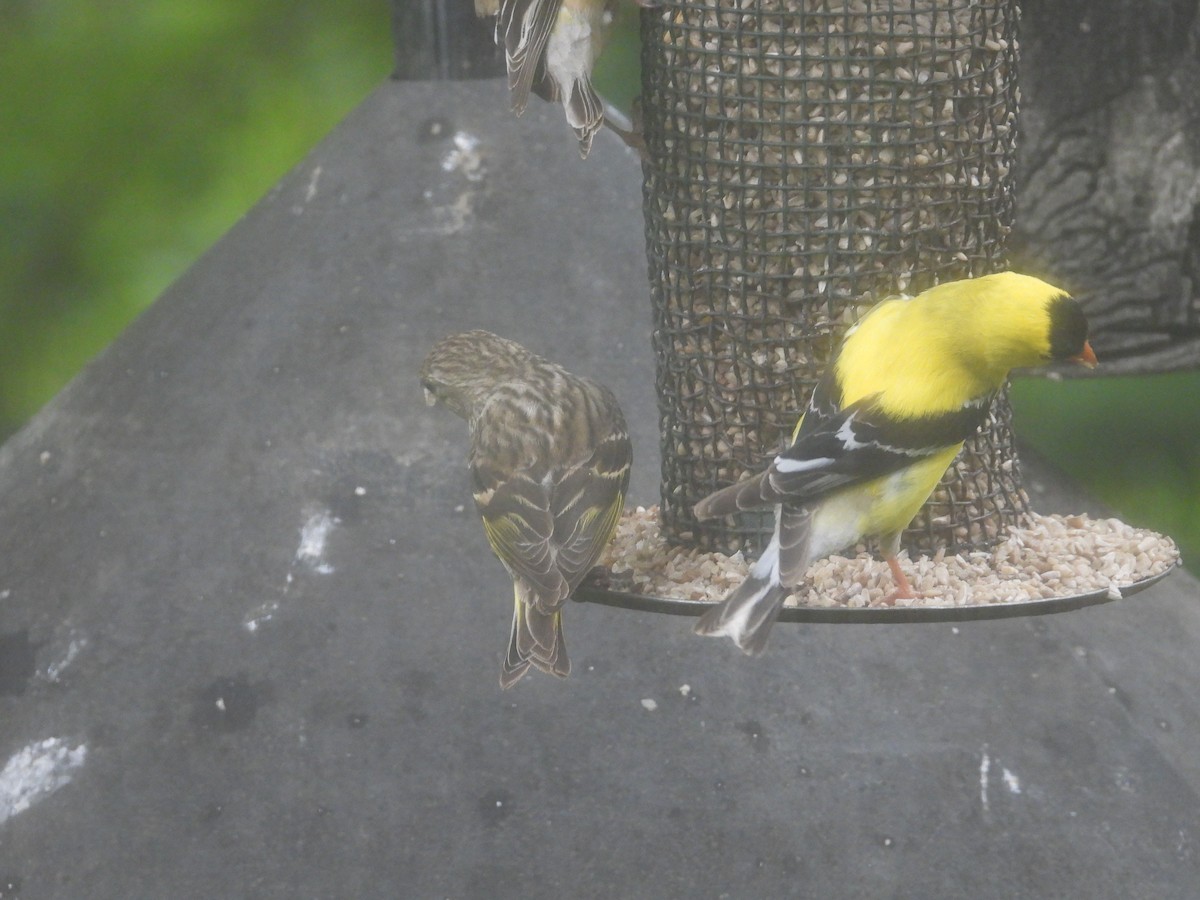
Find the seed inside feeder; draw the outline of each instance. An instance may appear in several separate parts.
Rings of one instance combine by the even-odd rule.
[[[672,539],[728,551],[754,545],[770,523],[695,523],[690,508],[709,492],[763,466],[782,447],[841,334],[857,318],[862,295],[917,291],[932,283],[1000,269],[1013,209],[1009,173],[1015,146],[1015,4],[1005,0],[709,0],[665,9],[647,20],[643,105],[646,147],[645,215],[655,310],[663,443],[662,493],[665,528]],[[1007,403],[1002,399],[985,433],[972,442],[904,541],[912,549],[988,547],[1029,508],[1015,469],[1001,469],[1013,451]]]

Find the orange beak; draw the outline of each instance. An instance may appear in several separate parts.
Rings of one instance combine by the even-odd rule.
[[[1098,364],[1097,358],[1089,342],[1085,341],[1083,348],[1080,354],[1067,358],[1072,362],[1080,364],[1090,369],[1095,368]]]

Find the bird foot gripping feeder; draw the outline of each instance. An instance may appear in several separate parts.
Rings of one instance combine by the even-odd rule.
[[[757,552],[774,526],[770,516],[752,515],[701,523],[691,513],[695,503],[716,489],[764,468],[784,444],[841,335],[874,298],[1003,269],[1014,204],[1013,176],[1018,98],[1015,0],[714,0],[664,5],[643,13],[644,210],[654,316],[662,459],[661,508],[627,515],[610,555],[611,572],[580,587],[579,599],[658,611],[698,615],[745,574],[740,554]],[[871,562],[830,559],[839,572],[813,572],[783,610],[782,620],[859,621],[975,618],[1057,611],[1114,598],[1152,583],[1172,568],[1177,556],[1170,540],[1117,523],[1035,516],[1020,482],[1007,396],[1002,393],[979,435],[971,440],[904,536],[918,588],[932,596],[909,605],[879,606]],[[1009,588],[972,592],[972,564],[1014,574]],[[951,572],[947,560],[968,564]]]

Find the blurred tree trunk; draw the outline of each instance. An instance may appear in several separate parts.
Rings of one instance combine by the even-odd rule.
[[[1084,302],[1093,325],[1096,347],[1106,373],[1154,372],[1200,366],[1200,1],[1184,0],[1025,0],[1021,32],[1023,94],[1016,227],[1009,251],[1015,266],[1042,273],[1068,287]]]
[[[478,18],[473,0],[392,0],[392,25],[395,44],[395,66],[393,77],[402,80],[464,79],[494,77],[505,73],[503,58],[493,39],[494,18]]]
[[[1021,140],[1018,157],[1017,219],[1008,251],[1015,267],[1045,275],[1071,289],[1087,306],[1105,373],[1152,372],[1200,366],[1200,0],[1024,0],[1021,30]],[[493,18],[478,19],[473,0],[391,0],[397,79],[494,77],[504,74],[503,58],[492,37]]]

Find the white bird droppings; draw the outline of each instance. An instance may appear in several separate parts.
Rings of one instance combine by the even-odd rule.
[[[1012,794],[1019,795],[1021,792],[1021,787],[1019,779],[1015,774],[1006,768],[1002,768],[1002,779],[1005,785]]]
[[[334,568],[322,559],[325,552],[327,539],[338,521],[326,511],[321,511],[310,516],[301,529],[301,539],[296,554],[296,560],[307,564],[320,574],[330,574],[334,572]]]
[[[447,152],[442,161],[442,170],[448,172],[458,171],[470,181],[480,181],[486,173],[481,156],[478,151],[480,141],[476,136],[464,131],[457,131],[453,137],[453,149]]]
[[[984,812],[989,811],[989,776],[992,764],[986,743],[981,749],[981,755],[979,771],[980,795],[980,801]],[[1023,794],[1020,779],[1016,774],[1006,767],[1000,766],[1000,780],[1009,793],[1015,795]]]
[[[51,682],[58,682],[62,674],[74,661],[83,647],[87,644],[86,638],[71,639],[62,658],[48,665],[45,674],[46,679]]]
[[[28,745],[12,756],[0,772],[0,823],[24,811],[69,783],[75,770],[82,766],[86,758],[87,748],[82,744],[72,749],[61,738],[48,738]]]
[[[305,191],[305,203],[311,202],[315,197],[317,193],[319,179],[322,173],[322,167],[318,165],[314,167]]]
[[[989,810],[988,787],[988,778],[990,767],[990,758],[985,744],[981,751],[981,758],[979,770],[980,794],[982,807],[985,812]]]
[[[653,711],[657,709],[657,704],[655,700],[651,698],[645,698],[640,701],[643,708],[649,711]]]
[[[244,628],[253,634],[264,624],[271,621],[279,608],[278,602],[270,601],[261,605],[247,616],[243,623]],[[294,577],[289,573],[286,580],[290,584]]]

